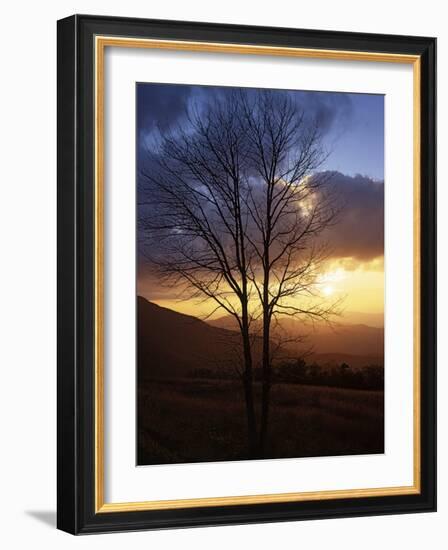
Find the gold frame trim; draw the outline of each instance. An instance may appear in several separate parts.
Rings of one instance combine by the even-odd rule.
[[[95,381],[95,513],[121,512],[251,504],[291,502],[419,494],[421,490],[421,430],[420,419],[421,401],[420,378],[420,205],[420,171],[421,145],[420,141],[421,107],[420,93],[421,85],[421,56],[396,54],[250,45],[185,41],[129,38],[105,36],[96,36],[94,45],[95,63],[95,298],[95,354],[94,359]],[[414,323],[413,378],[414,382],[413,401],[413,450],[414,466],[413,471],[414,483],[409,486],[253,495],[134,502],[106,503],[104,499],[104,306],[104,91],[104,56],[106,47],[147,48],[152,49],[278,56],[336,60],[364,61],[413,64],[413,188],[414,207],[413,216],[414,260],[413,271]]]

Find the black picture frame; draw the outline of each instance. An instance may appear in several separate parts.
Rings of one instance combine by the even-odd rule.
[[[436,511],[436,152],[436,42],[435,38],[244,26],[78,15],[74,15],[58,22],[58,316],[58,417],[57,527],[73,534],[314,519]],[[95,382],[94,372],[95,248],[95,222],[94,63],[93,46],[96,35],[284,47],[414,55],[420,57],[421,82],[420,185],[421,250],[420,263],[421,299],[420,328],[421,394],[420,439],[421,481],[419,494],[360,497],[337,499],[152,510],[118,511],[97,513],[95,509]]]

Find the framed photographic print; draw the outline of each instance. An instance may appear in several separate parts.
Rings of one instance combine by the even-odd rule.
[[[58,22],[58,527],[72,534],[432,511],[436,510],[435,393],[436,315],[435,174],[435,38],[423,38],[74,15]]]

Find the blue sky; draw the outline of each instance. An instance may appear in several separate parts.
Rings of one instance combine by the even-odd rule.
[[[380,95],[360,94],[346,94],[350,100],[351,109],[347,117],[346,126],[340,129],[334,125],[326,136],[326,142],[333,150],[324,167],[352,176],[359,174],[379,180],[384,180],[384,96]]]

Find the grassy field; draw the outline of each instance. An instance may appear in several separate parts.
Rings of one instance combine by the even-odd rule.
[[[247,442],[244,405],[241,385],[237,380],[179,379],[147,382],[139,389],[138,402],[138,464],[158,464],[247,459],[246,450]],[[384,393],[380,391],[369,391],[279,383],[272,387],[271,414],[269,429],[269,443],[264,458],[279,458],[377,453],[384,453]]]

